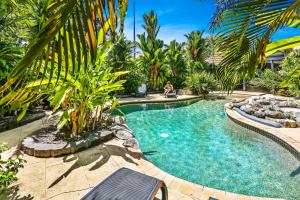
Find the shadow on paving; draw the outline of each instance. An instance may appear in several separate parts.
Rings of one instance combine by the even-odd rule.
[[[94,149],[88,149],[84,151],[74,154],[74,157],[70,158],[69,159],[67,155],[63,159],[64,162],[71,162],[76,160],[76,162],[66,171],[55,180],[48,188],[52,187],[68,176],[72,171],[81,167],[89,165],[93,163],[93,166],[88,170],[91,171],[96,170],[108,162],[111,156],[117,156],[122,157],[125,161],[133,164],[138,165],[135,161],[126,155],[129,155],[134,158],[139,160],[144,157],[141,153],[137,152],[133,152],[129,150],[128,149],[113,145],[101,145]]]
[[[35,198],[29,194],[25,196],[21,196],[18,194],[19,188],[19,186],[13,186],[9,188],[9,189],[5,191],[1,191],[0,195],[0,199],[11,200],[32,200]]]

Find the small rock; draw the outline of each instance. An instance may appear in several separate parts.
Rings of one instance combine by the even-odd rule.
[[[124,123],[125,125],[125,121],[124,117],[120,116],[114,116],[113,119],[114,123],[123,125]]]
[[[124,140],[123,146],[127,147],[136,148],[134,149],[139,149],[139,145],[138,141],[134,138],[131,138],[127,139],[125,142]]]
[[[296,119],[297,126],[300,127],[300,117],[299,115]]]
[[[131,131],[127,130],[118,130],[117,132],[116,130],[115,136],[120,139],[123,140],[127,140],[134,137],[133,136],[133,135]]]
[[[231,109],[235,106],[232,105],[234,104],[230,102],[231,103],[225,104],[225,108],[230,109]]]
[[[287,128],[296,128],[297,126],[297,125],[296,121],[287,119],[287,120],[284,121],[284,127]]]

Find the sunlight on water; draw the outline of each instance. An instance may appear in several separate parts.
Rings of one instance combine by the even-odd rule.
[[[144,155],[155,165],[169,173],[186,180],[207,186],[233,192],[256,196],[285,198],[292,200],[300,199],[300,162],[293,157],[289,152],[273,141],[254,132],[245,129],[231,122],[225,115],[223,107],[226,101],[222,100],[214,101],[206,101],[202,100],[197,102],[193,101],[179,103],[136,105],[121,106],[121,110],[126,114],[126,119],[129,127],[133,130],[143,152],[152,152],[154,153]]]

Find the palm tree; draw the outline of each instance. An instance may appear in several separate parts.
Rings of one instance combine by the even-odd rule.
[[[204,67],[204,62],[205,40],[203,37],[203,31],[194,31],[184,36],[187,38],[186,48],[187,58],[187,62],[189,67],[192,72],[196,70],[198,70]]]
[[[176,88],[181,88],[183,85],[186,69],[184,57],[184,53],[183,49],[184,45],[183,43],[179,43],[175,40],[172,40],[169,45],[166,45],[166,51],[165,60],[166,66],[170,69],[171,73],[171,80],[173,84],[174,84]]]
[[[8,76],[11,70],[11,69],[16,62],[21,58],[22,52],[20,47],[18,47],[11,43],[5,42],[0,41],[0,83],[1,85],[5,83]]]
[[[114,38],[119,24],[121,33],[124,26],[124,20],[128,2],[127,0],[71,0],[67,1],[53,0],[46,10],[44,16],[46,20],[42,23],[41,28],[35,38],[30,44],[28,50],[25,55],[21,60],[14,68],[12,73],[6,84],[2,86],[0,92],[4,92],[17,81],[22,80],[27,73],[38,72],[41,67],[45,69],[41,76],[45,76],[47,72],[52,80],[54,69],[57,69],[57,78],[63,70],[66,76],[68,74],[75,75],[79,72],[81,68],[87,69],[88,63],[95,63],[98,51],[104,43],[107,35]]]
[[[137,59],[138,65],[144,68],[146,73],[149,74],[150,86],[154,89],[158,88],[162,86],[166,80],[166,71],[164,63],[164,49],[163,51],[164,44],[162,40],[156,39],[160,28],[158,25],[158,21],[157,16],[152,10],[149,14],[144,14],[144,19],[145,25],[142,25],[146,32],[140,35],[138,35],[139,43],[137,44],[140,50],[140,54]]]
[[[233,87],[232,77],[237,74],[243,76],[253,76],[259,64],[264,62],[267,56],[277,51],[277,50],[291,48],[300,44],[300,36],[296,36],[291,38],[286,38],[282,40],[273,42],[272,39],[273,34],[282,28],[288,26],[292,28],[299,28],[300,19],[299,14],[300,4],[300,0],[291,1],[289,0],[280,0],[274,1],[266,0],[254,1],[250,0],[240,1],[224,0],[226,1],[218,1],[217,6],[217,10],[212,25],[211,30],[217,33],[217,35],[222,39],[217,43],[218,51],[223,52],[223,59],[220,65],[221,67],[219,72],[223,79],[224,87],[228,89]]]
[[[143,25],[143,27],[147,33],[147,36],[148,40],[153,41],[155,41],[159,32],[160,28],[160,26],[158,26],[158,19],[157,14],[155,14],[153,10],[148,14],[145,13],[143,17],[144,19],[145,25]]]
[[[108,55],[107,61],[107,65],[111,67],[113,67],[114,71],[118,71],[129,70],[129,68],[131,68],[134,63],[132,58],[133,46],[134,46],[132,42],[126,39],[126,38],[123,33],[117,36],[117,37],[115,45],[114,45]]]

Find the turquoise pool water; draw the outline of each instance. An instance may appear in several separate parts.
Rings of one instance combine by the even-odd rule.
[[[158,167],[171,174],[183,179],[210,187],[232,192],[263,197],[273,197],[284,198],[294,200],[300,199],[300,162],[281,146],[269,139],[239,126],[230,121],[225,115],[224,108],[225,100],[209,101],[202,100],[198,101],[188,101],[179,103],[130,105],[122,106],[121,109],[125,116],[128,125],[133,131],[140,144],[140,146],[146,157],[150,161]]]

